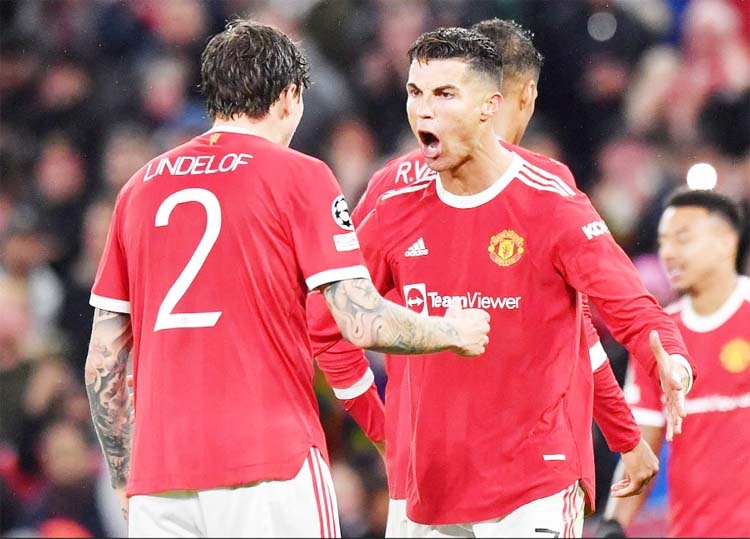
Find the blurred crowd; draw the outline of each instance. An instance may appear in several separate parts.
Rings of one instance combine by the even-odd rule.
[[[535,43],[545,57],[535,117],[523,142],[526,147],[567,162],[619,242],[635,262],[651,291],[665,304],[674,298],[654,256],[657,218],[664,195],[683,182],[690,164],[707,161],[719,172],[717,189],[750,206],[750,0],[67,0],[1,0],[0,5],[0,423],[0,536],[123,536],[125,530],[91,425],[82,376],[93,312],[87,301],[118,190],[147,160],[210,127],[197,90],[200,53],[206,41],[233,15],[250,16],[283,29],[300,43],[311,63],[313,85],[305,93],[305,115],[291,146],[323,159],[332,167],[351,206],[355,205],[371,174],[390,158],[415,147],[405,116],[406,49],[419,34],[439,26],[466,26],[490,17],[511,18],[535,32]],[[320,378],[317,384],[345,537],[383,536],[388,498],[382,461]],[[606,347],[620,376],[624,373],[626,354],[603,329]],[[613,455],[599,449],[601,474],[611,473]],[[380,356],[370,355],[381,389],[386,381]],[[603,480],[600,507],[610,483]]]

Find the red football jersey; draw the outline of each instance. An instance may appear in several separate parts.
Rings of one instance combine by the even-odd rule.
[[[106,246],[91,295],[92,306],[131,315],[134,339],[135,412],[136,416],[128,494],[133,495],[176,489],[203,489],[294,477],[312,445],[327,453],[312,384],[313,366],[305,312],[306,292],[328,282],[351,278],[369,278],[340,188],[329,168],[319,160],[272,143],[236,127],[220,126],[151,161],[132,177],[118,197]]]
[[[594,389],[595,402],[594,415],[603,431],[612,450],[619,452],[631,450],[640,441],[640,433],[624,400],[592,322],[588,305],[584,304],[585,323],[590,351],[591,370],[583,369],[580,375],[579,404],[583,410],[590,409],[592,404],[590,374],[593,369],[597,379]],[[411,428],[408,413],[408,399],[404,393],[407,389],[403,374],[408,356],[385,355],[385,362],[388,379],[386,390],[386,448],[385,461],[389,486],[389,494],[392,499],[406,499],[406,476]],[[356,227],[374,209],[379,198],[387,192],[425,181],[434,181],[438,175],[426,165],[421,150],[417,149],[407,154],[391,160],[372,176],[365,192],[351,215]],[[544,158],[535,152],[501,141],[506,148],[516,152],[523,157],[533,160]],[[594,458],[584,464],[583,481],[593,485],[595,479]],[[591,436],[591,426],[583,421],[578,425],[581,436]],[[577,419],[586,418],[586,412],[572,415]],[[560,177],[564,181],[573,181],[572,174]],[[398,297],[388,296],[395,301],[399,301]]]
[[[432,524],[474,522],[501,516],[531,501],[558,492],[586,475],[586,468],[592,460],[590,392],[583,400],[578,393],[592,382],[589,352],[583,322],[580,289],[596,303],[613,334],[656,372],[648,340],[649,329],[658,329],[667,352],[688,355],[676,328],[642,284],[633,265],[614,241],[586,196],[575,189],[568,169],[562,164],[529,152],[525,158],[517,152],[508,171],[488,189],[474,196],[457,197],[445,191],[439,181],[424,182],[384,195],[358,229],[368,266],[381,293],[394,289],[404,304],[419,313],[441,316],[455,296],[467,306],[487,309],[492,316],[489,347],[481,358],[463,359],[449,353],[410,357],[406,362],[411,430],[407,483],[408,515],[414,521]],[[581,434],[581,425],[589,425],[589,437]],[[587,495],[593,499],[593,484],[586,484]],[[581,382],[583,364],[588,376]]]
[[[700,381],[686,399],[687,418],[682,432],[672,443],[667,472],[668,490],[668,524],[670,537],[750,537],[750,513],[747,509],[750,498],[750,278],[742,276],[739,280],[736,290],[720,309],[710,316],[699,316],[693,309],[689,298],[685,297],[667,309],[677,324],[700,373]],[[625,392],[639,424],[662,427],[665,423],[660,387],[646,378],[639,363],[632,363]]]

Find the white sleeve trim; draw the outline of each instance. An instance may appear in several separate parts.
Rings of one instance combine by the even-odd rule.
[[[665,418],[662,412],[643,408],[633,407],[631,409],[635,420],[638,425],[656,427],[661,427],[665,426],[666,422]]]
[[[596,370],[607,362],[608,358],[607,354],[599,340],[594,346],[590,347],[589,352],[590,359],[591,363],[592,372],[596,371]]]
[[[686,396],[692,388],[693,384],[693,376],[692,369],[689,363],[686,358],[681,355],[677,354],[672,354],[671,356],[673,360],[682,365],[686,368],[689,378],[688,386],[685,392]]]
[[[374,375],[371,369],[369,367],[362,378],[350,387],[341,389],[339,388],[332,388],[335,396],[340,400],[353,399],[365,393],[374,382]]]
[[[311,291],[324,284],[343,280],[360,278],[371,279],[368,269],[363,265],[352,266],[327,270],[314,274],[306,278],[306,284]]]
[[[131,306],[129,301],[104,297],[91,293],[89,302],[93,307],[118,313],[129,314],[131,313]]]

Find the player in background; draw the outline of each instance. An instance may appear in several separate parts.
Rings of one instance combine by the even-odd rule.
[[[129,536],[240,536],[335,537],[340,535],[336,504],[312,381],[313,368],[304,307],[307,290],[321,290],[343,335],[358,346],[402,353],[448,350],[471,357],[482,353],[487,342],[488,313],[455,305],[446,317],[425,318],[383,299],[373,287],[335,177],[323,162],[287,148],[303,112],[302,92],[308,83],[307,61],[288,37],[274,28],[238,18],[210,40],[201,57],[201,85],[214,128],[147,163],[119,192],[107,242],[91,295],[95,316],[84,376],[93,418],[114,486],[129,523]],[[128,397],[126,375],[131,359],[134,378],[133,408]]]
[[[486,353],[472,365],[451,365],[443,353],[406,362],[411,432],[407,482],[408,534],[416,537],[581,535],[584,496],[578,480],[582,480],[590,498],[594,486],[585,482],[584,467],[593,457],[590,440],[591,404],[584,410],[573,394],[581,389],[581,365],[591,380],[588,346],[582,324],[580,289],[594,300],[614,334],[663,380],[670,412],[670,434],[679,433],[684,415],[681,402],[693,376],[677,328],[644,288],[633,265],[611,237],[585,195],[576,190],[567,166],[535,154],[525,157],[498,144],[491,120],[501,104],[501,61],[491,40],[466,29],[453,28],[424,33],[411,48],[407,108],[410,123],[429,167],[440,173],[437,181],[419,183],[383,196],[359,227],[362,248],[378,289],[425,315],[440,313],[457,296],[468,305],[488,305],[492,311],[494,332]],[[587,413],[588,439],[583,441],[571,415]]]
[[[627,496],[639,493],[658,471],[658,460],[641,435],[612,370],[587,310],[586,325],[588,333],[594,394],[593,414],[612,451],[620,453],[625,467],[625,478],[613,487],[612,496]],[[543,59],[533,44],[531,33],[511,20],[490,19],[476,24],[471,28],[493,40],[503,62],[502,105],[493,120],[495,132],[499,138],[514,145],[519,144],[533,115],[539,77]],[[403,379],[406,357],[386,355],[385,364],[387,373],[385,426],[386,438],[385,457],[390,499],[386,537],[403,537],[406,532],[406,469],[409,452],[408,398]],[[365,193],[351,214],[356,227],[374,207],[379,197],[385,192],[412,184],[417,181],[433,181],[437,175],[427,165],[420,149],[392,160],[372,176]],[[332,348],[335,354],[317,354],[318,362],[339,361],[347,353],[352,364],[362,352],[343,341]],[[587,392],[591,382],[584,380],[580,394],[583,407],[590,403]],[[589,482],[594,483],[595,472],[592,458],[585,474]],[[581,432],[590,431],[590,425],[580,424]],[[335,380],[328,380],[335,388]],[[518,152],[526,151],[515,147]]]
[[[659,255],[674,289],[684,295],[667,309],[677,324],[700,373],[700,383],[685,402],[686,410],[691,416],[681,435],[672,442],[667,474],[668,499],[667,532],[669,537],[750,537],[750,427],[750,278],[737,273],[739,244],[743,224],[739,206],[724,195],[711,191],[680,191],[668,198],[658,229]],[[638,363],[632,361],[626,386],[626,394],[645,438],[658,454],[662,446],[665,422],[659,387],[646,377]],[[646,500],[648,492],[628,500],[614,499],[607,505],[606,518],[598,532],[600,536],[621,537]]]

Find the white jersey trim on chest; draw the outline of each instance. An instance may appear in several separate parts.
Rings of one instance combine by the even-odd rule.
[[[681,319],[684,325],[689,329],[697,333],[703,333],[712,331],[718,328],[728,321],[740,308],[744,302],[750,301],[750,278],[745,276],[739,276],[736,288],[724,304],[715,312],[707,316],[702,316],[695,312],[689,297],[685,296],[681,301],[682,306]]]
[[[521,168],[525,163],[524,159],[513,151],[513,157],[510,165],[499,179],[486,189],[474,195],[455,195],[447,191],[443,186],[439,174],[436,182],[436,191],[438,196],[442,202],[449,206],[460,209],[466,209],[480,206],[492,200],[501,192],[505,189],[516,176]]]

